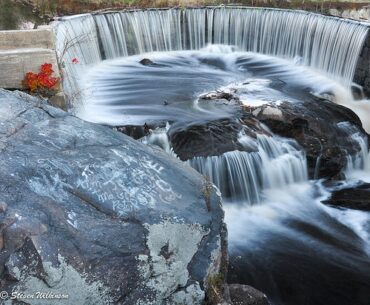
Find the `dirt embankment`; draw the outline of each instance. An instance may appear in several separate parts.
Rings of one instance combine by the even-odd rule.
[[[237,0],[235,1],[215,0],[127,0],[0,0],[0,30],[27,28],[50,22],[56,16],[71,15],[105,9],[161,7],[186,6],[220,5],[220,4],[270,7],[300,9],[325,13],[329,13],[329,9],[337,9],[338,11],[351,10],[357,10],[369,4],[367,0],[353,1],[342,1],[292,0]]]

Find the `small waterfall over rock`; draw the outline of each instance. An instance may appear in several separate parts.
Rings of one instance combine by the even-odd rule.
[[[358,132],[355,133],[351,135],[351,136],[354,141],[357,142],[361,149],[359,153],[357,155],[353,156],[348,156],[348,169],[349,171],[356,170],[370,170],[370,158],[368,146],[368,139],[363,136]]]
[[[295,183],[308,181],[308,175],[306,157],[303,151],[298,148],[295,141],[274,136],[260,135],[255,139],[247,135],[242,131],[239,135],[239,142],[248,150],[253,150],[252,152],[242,151],[229,151],[219,156],[197,157],[188,160],[187,163],[202,174],[219,188],[224,198],[228,201],[235,202],[239,202],[243,204],[259,204],[263,199],[263,191],[269,189],[282,189]],[[159,146],[169,154],[175,157],[177,157],[168,139],[167,132],[170,127],[168,123],[165,128],[159,128],[149,132],[151,133],[140,140],[144,143]]]
[[[307,181],[308,177],[306,159],[304,153],[296,149],[291,141],[275,137],[271,137],[264,135],[258,135],[256,142],[256,152],[233,151],[225,153],[220,156],[196,157],[188,161],[191,166],[208,178],[219,187],[225,199],[234,202],[240,202],[250,204],[261,203],[264,189],[282,188],[293,183]],[[246,142],[243,138],[248,136],[242,136],[240,143]]]
[[[123,11],[92,15],[85,15],[63,19],[56,25],[57,47],[58,57],[64,68],[65,81],[64,86],[70,96],[82,89],[75,88],[71,78],[77,78],[84,73],[76,70],[84,70],[85,66],[93,64],[103,59],[111,59],[119,57],[156,51],[193,50],[199,49],[209,44],[222,44],[233,45],[242,51],[247,51],[293,59],[302,64],[324,72],[348,85],[352,82],[357,61],[369,28],[362,24],[305,12],[270,9],[227,7],[212,7],[200,9],[179,9]],[[73,65],[71,60],[78,57],[79,65]]]
[[[170,126],[167,122],[166,127],[162,128],[158,128],[155,130],[150,130],[150,133],[144,137],[140,139],[141,142],[145,144],[155,145],[161,148],[167,153],[177,158],[177,156],[170,144],[168,139],[167,132]]]
[[[355,155],[347,155],[347,167],[346,172],[350,177],[354,172],[358,171],[362,171],[369,172],[370,170],[370,156],[368,142],[368,138],[362,133],[361,133],[359,129],[348,122],[342,122],[337,125],[348,134],[348,137],[352,138],[353,142],[360,147],[359,153]]]

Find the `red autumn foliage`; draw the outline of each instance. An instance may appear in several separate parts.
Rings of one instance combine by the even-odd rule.
[[[33,91],[37,89],[38,85],[38,74],[36,74],[32,72],[28,72],[25,77],[24,82],[25,87],[31,91]]]
[[[23,83],[24,83],[24,86],[32,92],[36,91],[39,89],[53,89],[57,84],[59,80],[60,79],[52,76],[52,75],[54,71],[52,68],[52,64],[48,63],[45,63],[40,66],[40,71],[38,74],[31,72],[26,73]]]
[[[48,63],[45,63],[41,65],[40,69],[40,73],[44,73],[43,74],[51,76],[54,71],[52,68],[52,64]]]

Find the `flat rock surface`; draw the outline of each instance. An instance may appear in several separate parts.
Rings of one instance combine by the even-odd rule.
[[[99,125],[85,122],[25,94],[0,90],[0,233],[0,287],[10,295],[16,293],[33,294],[37,291],[69,297],[61,300],[58,304],[90,305],[109,304],[195,305],[203,303],[208,277],[218,272],[222,261],[221,241],[225,233],[220,198],[215,189],[206,185],[202,177],[191,168],[153,147],[146,146],[120,133]],[[7,299],[6,304],[38,304],[48,304],[39,299],[23,299],[19,294],[16,300]]]

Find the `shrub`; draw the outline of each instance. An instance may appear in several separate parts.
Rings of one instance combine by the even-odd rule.
[[[23,83],[24,87],[29,90],[33,93],[40,94],[46,96],[50,96],[55,94],[56,87],[60,79],[52,76],[54,72],[51,63],[45,63],[40,66],[39,73],[30,72],[26,73]]]

